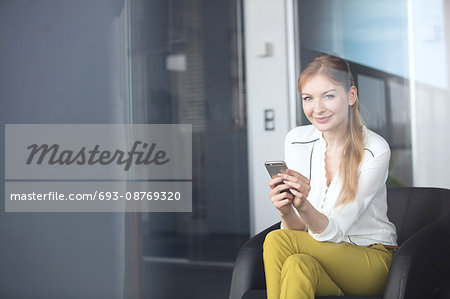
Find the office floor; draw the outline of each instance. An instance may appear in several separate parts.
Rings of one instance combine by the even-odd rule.
[[[172,258],[186,258],[190,260],[198,261],[225,262],[234,263],[236,257],[238,252],[243,245],[249,238],[249,234],[222,234],[196,235],[186,236],[188,235],[170,234],[149,234],[144,238],[143,251],[144,256]]]
[[[153,299],[224,299],[228,298],[232,272],[232,267],[222,266],[206,266],[185,264],[181,264],[166,262],[158,262],[146,261],[144,264],[144,298]]]
[[[195,235],[187,236],[173,234],[150,234],[144,240],[144,298],[153,299],[223,299],[228,298],[234,262],[239,250],[249,237],[247,234],[238,235],[228,234]]]

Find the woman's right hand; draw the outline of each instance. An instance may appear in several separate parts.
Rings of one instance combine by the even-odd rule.
[[[293,212],[293,208],[292,204],[293,196],[289,191],[290,186],[283,183],[283,178],[277,176],[269,181],[269,185],[270,189],[269,196],[273,204],[279,211],[282,217],[287,215]]]

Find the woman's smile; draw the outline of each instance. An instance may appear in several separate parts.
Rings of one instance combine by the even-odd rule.
[[[317,123],[321,123],[322,124],[327,122],[332,116],[333,115],[330,115],[328,116],[314,117],[314,118]]]

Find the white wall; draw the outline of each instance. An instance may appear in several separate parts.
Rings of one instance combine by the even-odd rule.
[[[413,171],[414,185],[418,186],[450,188],[450,156],[449,152],[450,144],[450,126],[448,113],[450,112],[449,91],[431,87],[416,82],[415,90],[416,88],[414,104],[416,113],[414,129],[413,148]]]
[[[280,220],[279,213],[273,206],[268,195],[269,191],[268,182],[270,178],[263,164],[267,160],[284,160],[284,138],[289,129],[289,113],[288,109],[289,103],[288,60],[286,14],[286,2],[278,0],[244,0],[246,73],[247,88],[249,178],[250,210],[250,233],[253,235]],[[275,115],[275,130],[266,132],[264,124],[264,109],[274,109]],[[267,56],[263,55],[265,43],[269,44]]]
[[[448,19],[450,12],[450,5],[445,1],[434,1],[427,3],[417,0],[410,0],[409,5],[409,32],[411,95],[412,142],[413,160],[413,177],[415,186],[439,187],[450,188],[450,124],[449,120],[450,104],[449,98],[450,94],[448,72],[450,53],[448,47],[450,40],[450,23]]]

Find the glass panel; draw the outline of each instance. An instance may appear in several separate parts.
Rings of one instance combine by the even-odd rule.
[[[314,1],[298,0],[298,34],[300,58],[299,65],[301,70],[320,52],[335,54],[348,60],[354,76],[361,104],[361,113],[367,127],[383,136],[390,144],[392,153],[388,186],[404,186],[413,184],[412,171],[411,128],[409,81],[408,42],[408,18],[406,1],[364,1],[352,0],[346,1],[324,0]],[[305,116],[301,113],[299,125],[308,123]],[[298,111],[301,111],[301,102],[298,100]]]
[[[349,0],[344,1],[334,0],[298,0],[298,19],[301,47],[329,53],[336,53],[351,61],[392,74],[404,77],[408,74],[408,25],[407,4],[406,0],[398,1],[383,0],[373,1]]]
[[[144,256],[163,258],[180,258],[199,261],[233,262],[238,250],[249,235],[247,169],[247,133],[245,123],[245,105],[242,90],[243,80],[240,42],[239,3],[233,0],[217,2],[194,0],[164,0],[156,1],[130,0],[132,74],[132,87],[135,122],[141,120],[146,123],[187,123],[193,125],[193,213],[155,213],[142,215]]]
[[[189,293],[180,297],[201,298],[213,293],[220,294],[218,298],[227,298],[233,263],[240,248],[249,237],[249,218],[247,148],[247,131],[245,117],[245,108],[241,26],[240,9],[241,3],[235,0],[223,1],[183,0],[129,0],[130,15],[131,79],[134,123],[169,123],[192,124],[192,213],[142,213],[142,226],[144,266],[144,278],[143,291],[146,298],[179,298],[180,290],[173,285],[189,285]]]
[[[410,62],[413,67],[410,71],[411,85],[411,107],[413,153],[414,169],[414,184],[424,186],[432,186],[450,188],[450,173],[448,149],[450,145],[450,124],[448,120],[448,113],[450,109],[449,93],[450,79],[448,73],[450,65],[449,51],[450,39],[450,2],[441,0],[429,1],[408,0],[410,35]]]
[[[227,288],[218,292],[223,298],[227,297],[229,284],[225,281],[231,277],[232,266],[238,251],[249,236],[249,215],[247,151],[247,132],[245,116],[245,101],[243,92],[242,45],[240,10],[241,1],[167,0],[130,0],[131,76],[134,111],[134,122],[192,124],[193,133],[192,140],[192,190],[193,206],[192,213],[156,213],[142,214],[142,223],[145,290],[146,298],[180,298],[180,290],[172,286],[190,284],[190,298],[199,298],[208,293],[208,288]],[[208,276],[217,278],[215,282],[201,288]]]
[[[360,111],[366,125],[374,131],[381,135],[386,136],[387,123],[386,119],[387,115],[386,106],[386,93],[384,80],[360,74],[357,78],[360,101]]]

